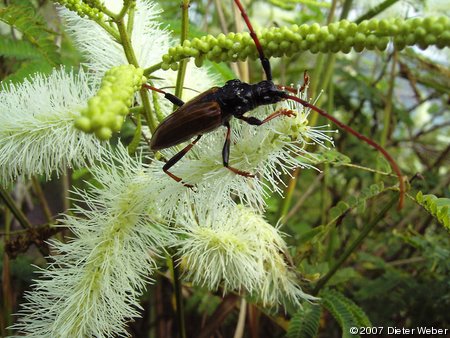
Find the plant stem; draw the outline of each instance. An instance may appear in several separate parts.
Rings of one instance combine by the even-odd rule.
[[[174,286],[174,290],[176,302],[176,313],[179,335],[180,338],[186,338],[186,333],[184,313],[184,309],[182,297],[182,284],[180,280],[180,276],[179,267],[177,266],[176,257],[171,255],[171,266],[173,278]]]
[[[279,216],[282,218],[287,214],[293,196],[293,192],[295,189],[300,171],[298,167],[294,172],[292,176],[289,180],[288,187],[286,191],[286,195],[281,204]],[[309,93],[312,97],[315,97],[318,85],[318,80],[322,71],[324,62],[324,57],[321,53],[316,60],[316,66],[312,77],[312,81]],[[332,22],[335,13],[337,2],[337,0],[333,0],[328,14],[327,21],[328,24]],[[309,121],[309,125],[312,126],[316,125],[317,121],[319,115],[315,111],[311,116]],[[330,67],[326,68],[329,69]]]
[[[0,331],[1,335],[6,337],[12,334],[11,329],[7,329],[12,323],[13,301],[13,292],[12,288],[11,279],[10,258],[4,250],[3,255],[3,262],[1,279],[2,283],[2,287],[1,289],[3,298],[2,307],[2,317]],[[11,214],[8,209],[5,208],[4,216],[5,232],[4,243],[4,247],[9,240],[11,233],[10,234],[11,222]]]
[[[241,299],[238,321],[233,338],[242,338],[244,333],[246,315],[247,303],[244,296]]]
[[[119,14],[114,18],[116,22],[122,22],[129,9],[134,2],[135,4],[135,1],[131,0],[127,0],[123,1],[123,6]]]
[[[364,20],[370,19],[373,17],[386,9],[397,2],[399,0],[385,0],[385,1],[379,4],[371,9],[366,13],[354,21],[358,24]]]
[[[46,198],[44,194],[41,186],[40,183],[35,176],[34,177],[33,175],[32,180],[33,187],[42,207],[47,222],[50,223],[52,220],[52,213],[49,206]]]
[[[161,69],[162,62],[158,63],[145,69],[144,71],[144,75],[148,77],[150,74],[160,69]]]
[[[3,187],[4,186],[0,186],[0,197],[2,198],[6,205],[11,211],[20,224],[25,228],[31,228],[32,226],[30,222],[23,212],[19,209],[14,201],[9,194]]]
[[[182,45],[184,41],[188,38],[189,22],[189,12],[190,0],[183,0],[181,5],[182,11],[182,22],[180,44]],[[177,77],[175,92],[175,96],[181,98],[182,94],[184,81],[186,72],[187,64],[189,60],[188,59],[184,59],[180,61]],[[174,105],[174,111],[178,106]]]
[[[279,209],[278,219],[283,219],[287,214],[293,197],[293,193],[295,189],[300,172],[300,168],[296,168],[293,173],[291,178],[289,180],[288,186],[285,192],[285,196],[281,201],[281,205]]]
[[[146,88],[142,88],[140,91],[141,99],[142,97],[144,115],[145,117],[151,132],[153,134],[156,129],[157,125],[155,117],[153,113],[152,114],[152,109],[150,105],[149,97],[148,92]]]
[[[128,62],[136,67],[139,67],[130,39],[125,25],[122,19],[116,22],[119,31],[121,43],[123,47]]]
[[[362,242],[368,235],[373,228],[383,219],[386,214],[392,207],[397,202],[397,198],[395,195],[385,206],[378,214],[373,220],[364,227],[359,235],[350,245],[344,252],[330,269],[325,276],[320,279],[317,284],[313,291],[313,295],[317,295],[319,292],[326,284],[342,265],[347,259],[359,246]]]
[[[125,54],[127,58],[128,62],[136,67],[139,67],[139,65],[134,52],[127,29],[122,18],[122,19],[116,22],[120,33],[121,41]],[[147,123],[152,133],[155,131],[157,124],[154,116],[153,116],[147,89],[141,87],[140,94],[143,105],[144,111],[144,115],[147,121]]]

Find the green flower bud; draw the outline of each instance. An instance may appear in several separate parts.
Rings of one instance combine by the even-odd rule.
[[[423,47],[431,44],[442,48],[450,44],[447,37],[450,29],[450,21],[446,16],[426,19],[416,18],[407,20],[401,19],[365,20],[357,25],[346,20],[320,27],[317,23],[310,26],[306,24],[287,27],[265,29],[257,33],[258,37],[267,57],[278,56],[285,54],[290,55],[301,50],[309,50],[313,52],[340,52],[348,52],[353,48],[358,51],[378,49],[384,50],[390,40],[394,40],[396,45],[402,48],[407,45],[419,44]],[[162,69],[178,69],[177,62],[188,57],[195,57],[197,64],[201,64],[205,58],[215,62],[224,61],[244,60],[249,57],[253,59],[257,58],[257,53],[254,42],[248,33],[231,33],[227,35],[220,34],[215,38],[210,35],[193,39],[188,43],[183,43],[183,48],[170,48],[168,54],[163,57]]]
[[[380,51],[382,51],[386,50],[387,46],[389,42],[389,39],[385,37],[382,37],[378,39],[376,43],[376,49]]]
[[[369,21],[367,20],[363,20],[358,26],[358,31],[364,33],[367,31],[368,31],[369,27]]]
[[[317,34],[320,30],[320,25],[317,23],[312,24],[309,28],[309,32],[307,33],[312,34]]]
[[[390,25],[390,21],[387,19],[381,19],[379,23],[379,31],[380,29],[381,33],[386,34],[388,31]]]
[[[378,19],[371,19],[368,24],[368,28],[373,31],[378,29],[378,25],[379,23]]]
[[[331,34],[335,34],[333,35],[337,34],[337,33],[339,29],[339,24],[337,23],[332,23],[328,25],[328,32]]]
[[[309,32],[309,25],[305,24],[303,24],[299,27],[299,31],[302,36],[306,36]]]
[[[110,139],[112,135],[112,131],[110,128],[106,127],[102,127],[96,130],[95,131],[95,135],[101,140],[108,140]]]
[[[75,126],[76,128],[88,133],[89,132],[91,132],[91,128],[92,128],[91,124],[91,120],[87,117],[85,116],[81,116],[75,119]]]
[[[437,37],[436,36],[431,34],[427,34],[424,39],[424,43],[428,46],[431,45],[436,44],[437,40]]]
[[[81,116],[75,120],[75,126],[81,130],[88,132],[94,132],[99,139],[104,140],[111,138],[113,131],[119,131],[122,125],[124,116],[128,114],[130,106],[132,102],[134,93],[141,88],[141,87],[147,80],[143,75],[143,69],[136,68],[132,65],[122,65],[111,69],[106,72],[103,78],[99,89],[96,96],[89,99],[86,109],[81,111]]]

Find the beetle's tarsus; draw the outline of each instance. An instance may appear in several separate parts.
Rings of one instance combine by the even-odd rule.
[[[243,171],[240,170],[233,167],[227,166],[224,167],[228,169],[238,175],[250,178],[255,178],[256,176],[256,175]]]
[[[194,186],[194,185],[183,182],[181,182],[184,186],[194,191],[195,191]]]

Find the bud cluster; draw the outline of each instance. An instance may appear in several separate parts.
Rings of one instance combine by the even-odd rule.
[[[357,52],[364,50],[385,50],[388,44],[392,40],[398,50],[416,44],[423,48],[433,45],[442,48],[450,46],[450,20],[447,16],[437,17],[418,18],[408,19],[377,19],[365,20],[358,24],[345,20],[322,26],[316,23],[312,24],[294,25],[290,27],[274,27],[262,30],[258,35],[261,44],[267,57],[280,57],[302,51],[309,51],[313,53],[335,53],[339,52],[348,53],[353,49]],[[216,37],[209,35],[184,41],[182,45],[170,48],[168,54],[163,56],[162,70],[177,69],[179,61],[185,58],[194,57],[197,66],[201,66],[205,58],[214,62],[232,62],[245,60],[249,57],[256,59],[258,54],[253,41],[248,33],[230,33],[226,35],[220,34]]]
[[[97,0],[84,1],[76,0],[57,0],[58,3],[70,10],[76,13],[81,17],[88,17],[94,19],[102,20],[103,16],[104,5],[101,1]]]
[[[134,95],[146,81],[146,79],[143,75],[143,69],[130,65],[123,65],[113,68],[107,71],[102,79],[101,85],[96,95],[90,98],[88,102],[88,107],[81,111],[81,116],[75,120],[75,126],[81,130],[90,133],[95,133],[98,138],[102,140],[106,140],[110,138],[113,132],[117,132],[121,129],[125,116],[128,114]]]

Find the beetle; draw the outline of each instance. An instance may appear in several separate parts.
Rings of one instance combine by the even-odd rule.
[[[203,134],[214,130],[221,126],[225,126],[227,130],[225,142],[222,151],[223,166],[236,174],[248,177],[254,177],[254,175],[230,166],[229,162],[231,129],[229,120],[234,117],[252,125],[259,126],[279,116],[291,116],[296,114],[292,111],[285,109],[278,110],[262,120],[244,114],[260,106],[274,104],[287,99],[295,101],[307,108],[311,109],[335,123],[341,128],[349,132],[382,153],[398,176],[400,193],[399,208],[401,207],[405,190],[401,172],[395,161],[385,149],[372,140],[359,133],[319,108],[293,95],[297,91],[292,88],[275,85],[272,79],[271,65],[265,54],[246,12],[239,0],[234,0],[248,28],[257,50],[258,54],[266,79],[255,84],[246,83],[236,79],[227,81],[224,86],[211,88],[186,103],[176,96],[147,84],[143,84],[147,88],[165,95],[164,97],[179,107],[159,124],[152,136],[150,143],[151,150],[156,151],[176,145],[196,137],[195,139],[166,162],[163,167],[163,171],[172,178],[188,187],[193,187],[168,170],[175,164],[199,141]]]

